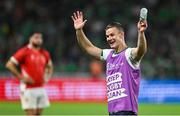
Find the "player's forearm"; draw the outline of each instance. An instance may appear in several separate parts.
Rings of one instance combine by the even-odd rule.
[[[48,74],[52,75],[54,70],[53,64],[51,59],[48,63],[47,68],[46,66],[47,72]]]
[[[143,56],[147,51],[147,45],[146,38],[144,32],[138,32],[138,38],[137,49],[137,53],[136,57],[137,55],[137,60],[138,60],[143,57]]]
[[[84,48],[87,52],[89,50],[86,50],[90,47],[94,46],[93,45],[88,39],[84,33],[82,29],[78,29],[80,30],[76,30],[76,34],[78,42],[79,43],[82,48],[83,46],[83,50]]]
[[[21,80],[21,74],[16,67],[15,64],[14,64],[10,61],[8,61],[6,65],[6,68],[16,77],[20,80]]]
[[[47,65],[45,69],[44,79],[46,83],[47,82],[48,82],[52,76],[53,72],[53,65],[51,60],[50,60]]]
[[[52,77],[53,71],[53,67],[47,67],[44,75],[44,82],[47,83]]]
[[[98,59],[100,59],[100,54],[101,56],[102,49],[99,48],[93,45],[88,39],[85,35],[82,29],[78,30],[76,30],[77,39],[80,46],[90,55]]]
[[[45,69],[47,70],[46,73],[51,76],[52,76],[53,72],[54,69],[52,65],[50,66],[49,66]]]

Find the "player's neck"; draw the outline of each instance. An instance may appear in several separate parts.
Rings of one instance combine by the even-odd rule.
[[[33,47],[34,50],[40,50],[42,48],[38,47]]]
[[[116,50],[115,48],[115,52],[116,54],[119,53],[128,47],[126,44],[124,44],[120,45]]]
[[[41,48],[42,47],[38,47],[31,45],[33,44],[29,44],[28,47],[34,50],[40,50]]]

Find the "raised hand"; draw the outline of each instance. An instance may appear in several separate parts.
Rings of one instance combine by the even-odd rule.
[[[83,13],[81,11],[77,11],[73,13],[73,17],[72,15],[71,17],[74,23],[74,28],[77,30],[82,29],[84,26],[87,20],[84,20],[83,22]]]
[[[147,21],[143,20],[145,21],[139,21],[137,25],[138,29],[138,31],[143,32],[147,29],[148,25],[147,26]]]

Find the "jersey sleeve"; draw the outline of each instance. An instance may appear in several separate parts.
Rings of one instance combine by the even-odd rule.
[[[25,58],[26,52],[25,48],[22,48],[18,50],[10,59],[11,61],[17,65],[22,63],[23,62]]]
[[[107,58],[112,49],[103,49],[101,53],[100,59],[103,61],[106,61]]]
[[[140,61],[135,61],[132,55],[132,48],[128,48],[125,52],[125,56],[130,66],[134,69],[138,69],[140,65]]]

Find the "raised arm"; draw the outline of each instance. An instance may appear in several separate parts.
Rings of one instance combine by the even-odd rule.
[[[147,25],[147,21],[145,20],[143,21],[139,21],[137,25],[138,29],[138,38],[137,47],[133,49],[132,50],[132,55],[134,60],[136,61],[140,61],[144,55],[147,51],[147,44],[146,40],[145,33],[144,33],[148,26]]]
[[[76,12],[74,12],[72,17],[71,15],[71,17],[74,23],[74,27],[76,31],[76,34],[79,45],[89,54],[92,56],[93,56],[98,59],[100,59],[100,54],[101,56],[102,49],[99,48],[93,45],[89,40],[84,33],[83,28],[87,20],[83,20],[83,13],[79,11]]]

